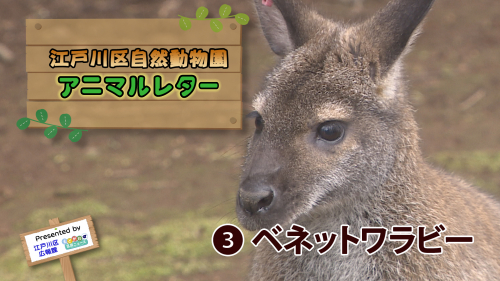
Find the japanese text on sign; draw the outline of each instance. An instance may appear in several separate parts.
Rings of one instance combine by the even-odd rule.
[[[126,48],[123,49],[103,49],[101,50],[93,49],[89,51],[88,49],[62,50],[51,49],[49,55],[50,61],[49,66],[52,68],[58,67],[75,68],[78,63],[88,63],[90,67],[100,66],[104,68],[128,67],[135,68],[178,68],[182,69],[190,67],[193,68],[220,68],[227,69],[229,66],[227,49],[222,48],[218,49],[211,48],[208,52],[202,49],[194,48],[188,52],[183,48],[176,48],[168,50],[163,48],[153,48],[148,55],[146,50],[138,48],[131,51]],[[68,56],[70,60],[65,60]]]
[[[34,262],[79,249],[92,246],[95,244],[89,234],[90,230],[87,220],[83,219],[78,221],[45,230],[27,235],[25,237],[27,248],[32,262]]]

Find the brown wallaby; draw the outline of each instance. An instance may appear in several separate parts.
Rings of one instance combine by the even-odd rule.
[[[341,24],[325,19],[296,0],[255,0],[256,8],[265,35],[273,51],[283,58],[267,78],[264,87],[254,101],[255,133],[250,139],[237,199],[237,216],[242,225],[249,230],[270,229],[279,223],[286,232],[294,224],[302,226],[311,234],[306,240],[315,247],[310,251],[303,247],[300,257],[292,250],[277,252],[265,238],[257,247],[250,271],[250,280],[500,280],[500,204],[468,184],[426,164],[419,148],[418,129],[401,75],[401,61],[413,39],[420,23],[432,5],[433,0],[394,0],[366,22],[354,25]],[[369,255],[365,250],[378,242],[377,235],[368,235],[367,242],[348,243],[349,254],[341,255],[342,235],[341,225],[349,225],[348,234],[361,238],[361,227],[384,227],[389,238],[394,226],[410,226],[415,237],[413,246],[405,253],[397,255],[392,251],[406,243],[387,239],[379,251]],[[329,251],[321,256],[316,250],[325,244],[316,242],[314,233],[338,233],[338,238]],[[474,243],[445,243],[445,236],[474,236]],[[441,247],[442,254],[429,255],[420,252],[419,243],[427,247]],[[434,231],[440,236],[427,243],[417,228],[425,225],[425,236]],[[284,233],[275,236],[283,245],[293,240]]]

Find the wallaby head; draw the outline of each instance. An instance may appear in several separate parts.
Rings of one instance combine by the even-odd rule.
[[[288,230],[293,222],[313,233],[339,233],[341,225],[351,226],[350,233],[359,237],[362,226],[389,229],[394,226],[411,226],[420,230],[442,224],[446,226],[446,235],[470,235],[476,239],[473,244],[445,245],[443,239],[432,241],[430,245],[443,247],[442,255],[426,255],[421,253],[423,237],[419,236],[419,243],[405,254],[395,255],[393,250],[401,245],[390,240],[376,254],[368,255],[363,246],[352,246],[348,255],[340,255],[340,241],[331,245],[330,251],[320,256],[314,251],[304,251],[303,255],[295,255],[290,251],[277,252],[268,242],[257,246],[250,274],[250,280],[500,280],[500,205],[468,184],[430,166],[423,161],[418,144],[417,128],[401,76],[401,58],[406,53],[420,23],[432,5],[433,0],[394,0],[369,20],[356,25],[345,25],[324,19],[295,0],[254,0],[263,30],[272,50],[283,59],[267,77],[264,87],[254,101],[255,134],[250,138],[237,199],[237,216],[242,225],[248,229],[272,228],[277,224]],[[275,235],[283,243],[292,243],[283,235]],[[373,234],[367,243],[372,246],[376,241]],[[309,236],[310,243],[316,242]]]
[[[371,19],[357,25],[346,25],[325,19],[298,1],[268,0],[255,0],[257,11],[265,35],[273,51],[283,59],[268,77],[264,87],[254,101],[255,133],[250,140],[237,200],[237,214],[242,225],[251,230],[270,228],[278,223],[285,225],[324,207],[354,208],[374,194],[387,179],[399,163],[405,163],[407,170],[420,161],[417,130],[401,79],[400,60],[410,44],[418,26],[432,5],[433,0],[408,0],[392,1]]]

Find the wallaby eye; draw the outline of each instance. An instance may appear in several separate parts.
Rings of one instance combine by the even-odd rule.
[[[328,121],[323,123],[318,127],[317,132],[318,137],[329,142],[334,142],[338,141],[343,138],[344,134],[344,125],[341,123],[337,121]]]
[[[255,122],[256,132],[259,133],[263,130],[264,125],[264,121],[261,116],[257,116],[255,119]]]

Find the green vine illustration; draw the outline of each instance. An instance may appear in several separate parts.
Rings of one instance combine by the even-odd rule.
[[[68,137],[72,142],[76,142],[80,140],[82,136],[82,132],[89,130],[84,130],[72,128],[68,128],[71,123],[71,116],[68,114],[61,114],[60,118],[59,118],[61,126],[51,124],[46,122],[48,118],[48,112],[44,109],[39,109],[36,113],[37,120],[32,119],[27,117],[21,118],[17,121],[17,126],[20,130],[24,130],[29,127],[31,121],[47,125],[49,125],[49,127],[45,129],[44,134],[46,137],[50,139],[55,137],[58,131],[58,128],[68,129],[72,130]]]
[[[228,4],[223,4],[219,9],[220,18],[205,19],[209,12],[207,8],[203,7],[199,7],[196,12],[196,18],[190,18],[178,15],[180,17],[179,24],[182,30],[189,30],[191,27],[191,20],[210,20],[210,25],[211,29],[215,32],[220,32],[223,28],[223,24],[218,20],[224,18],[229,18],[234,17],[239,24],[244,25],[248,24],[249,20],[249,16],[243,13],[239,13],[235,15],[230,15],[231,11],[231,6],[227,5]]]

